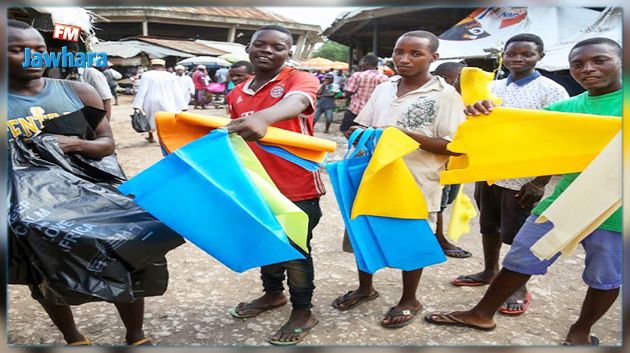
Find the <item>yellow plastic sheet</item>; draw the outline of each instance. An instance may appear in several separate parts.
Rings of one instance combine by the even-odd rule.
[[[464,185],[461,185],[460,189],[454,201],[449,224],[446,236],[449,240],[456,241],[464,234],[468,234],[470,231],[470,221],[478,215],[475,207],[469,197],[464,192]]]
[[[580,172],[592,161],[621,128],[621,118],[614,116],[608,116],[496,107],[490,114],[471,117],[459,126],[453,140],[446,148],[463,155],[450,157],[447,171],[441,173],[440,180],[441,184],[458,184],[472,182]],[[483,99],[493,99],[490,87],[493,75],[476,68],[464,68],[461,75],[462,93],[467,105]]]
[[[496,105],[500,105],[502,103],[502,99],[492,93],[491,86],[494,75],[494,73],[484,71],[478,68],[470,67],[464,67],[461,72],[460,79],[460,84],[462,96],[465,105],[471,105],[482,100],[492,100]]]
[[[450,157],[447,170],[441,174],[440,183],[451,184],[503,179],[582,172],[621,128],[621,121],[620,117],[519,109],[513,108],[495,108],[490,115],[470,118],[459,127],[452,142],[446,147],[451,151],[463,154],[459,156]]]
[[[418,143],[396,128],[390,127],[384,130],[361,180],[353,205],[351,213],[351,220],[360,215],[364,215],[411,219],[426,219],[429,215],[423,194],[402,157],[420,147]],[[386,188],[387,192],[383,192]]]
[[[307,240],[308,216],[299,208],[282,194],[275,185],[260,162],[243,139],[233,134],[229,136],[230,142],[239,158],[244,165],[249,175],[267,203],[289,239],[297,245],[308,254]]]
[[[328,152],[333,152],[336,148],[336,142],[305,135],[290,131],[274,127],[269,127],[265,136],[259,140],[261,143],[281,147],[302,158],[320,163],[324,161]],[[191,113],[181,113],[176,115],[176,122],[190,125],[206,127],[212,129],[226,126],[231,120],[227,118],[217,117]]]
[[[582,240],[598,227],[614,212],[622,205],[622,165],[621,161],[622,141],[622,136],[620,131],[597,157],[545,211],[537,218],[536,223],[551,221],[554,227],[531,247],[532,252],[541,259],[549,259],[559,252],[565,256],[571,254]]]
[[[208,134],[210,130],[206,127],[202,126],[193,125],[178,123],[175,118],[176,113],[164,112],[156,112],[155,117],[157,134],[162,146],[169,154],[181,147],[195,140]]]

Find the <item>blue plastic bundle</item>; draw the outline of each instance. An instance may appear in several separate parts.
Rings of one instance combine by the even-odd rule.
[[[409,271],[447,261],[426,219],[408,219],[361,215],[351,221],[350,216],[356,194],[375,147],[382,130],[378,129],[366,128],[368,129],[357,129],[350,138],[348,144],[349,148],[343,160],[327,164],[327,168],[335,194],[354,252],[357,264],[360,270],[369,273],[373,273],[382,268],[389,267]],[[352,147],[359,135],[361,135],[356,147]],[[387,192],[387,185],[383,185],[382,192]],[[396,179],[390,181],[396,184]],[[358,154],[363,151],[363,155]]]

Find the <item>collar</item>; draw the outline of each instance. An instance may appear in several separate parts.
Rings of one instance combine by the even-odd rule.
[[[507,78],[506,85],[511,85],[509,84],[514,83],[518,86],[524,86],[529,83],[541,76],[543,76],[536,70],[534,70],[534,72],[528,76],[518,80],[514,81],[513,81],[511,73]]]
[[[432,78],[420,87],[414,90],[409,92],[403,96],[397,98],[401,98],[408,95],[424,93],[436,90],[438,91],[443,89],[445,87],[446,83],[443,78],[439,76],[433,75]],[[392,84],[395,90],[397,90],[398,81],[402,80],[402,76],[397,75],[390,78],[389,80]]]
[[[259,92],[266,86],[276,81],[278,81],[284,79],[293,68],[286,66],[276,75],[276,76],[261,86],[257,91],[253,91],[250,87],[252,83],[256,76],[252,76],[248,81],[246,81],[242,89],[243,92],[249,95],[254,95],[258,92]]]

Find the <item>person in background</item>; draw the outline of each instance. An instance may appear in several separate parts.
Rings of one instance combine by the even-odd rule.
[[[313,126],[317,123],[322,113],[324,113],[326,119],[324,132],[329,134],[329,129],[331,124],[333,120],[333,114],[336,107],[334,98],[335,94],[333,90],[333,83],[334,79],[331,74],[327,74],[325,77],[323,82],[317,92],[317,107],[314,116]]]
[[[229,81],[227,87],[228,93],[236,86],[244,82],[253,77],[254,73],[254,66],[248,61],[237,61],[231,65],[228,73]]]
[[[206,92],[206,88],[209,82],[209,78],[206,69],[205,65],[198,65],[195,71],[192,76],[193,81],[195,88],[194,105],[194,109],[198,109],[199,104],[202,109],[206,109],[205,104],[207,103]]]
[[[191,77],[185,74],[185,67],[181,65],[177,65],[175,68],[175,73],[177,81],[179,85],[180,90],[183,95],[183,99],[186,103],[186,107],[190,102],[193,97],[194,99],[195,89],[194,83]]]
[[[151,62],[152,70],[144,73],[140,80],[140,85],[132,104],[134,109],[138,109],[146,114],[150,124],[151,130],[145,139],[150,143],[155,142],[153,135],[155,128],[155,113],[159,111],[180,112],[187,109],[189,103],[184,100],[184,96],[180,89],[176,76],[165,71],[165,61],[162,59],[153,59]]]
[[[220,67],[222,68],[217,69],[214,76],[215,78],[215,82],[220,83],[226,83],[228,78],[228,76],[229,68],[225,67]]]
[[[104,109],[106,112],[106,117],[108,121],[111,120],[111,101],[113,96],[110,89],[106,76],[99,70],[93,67],[79,67],[69,69],[69,74],[65,79],[87,83],[96,89],[103,102]],[[68,52],[76,53],[78,50],[78,44],[73,42],[69,42],[66,44]]]
[[[118,85],[117,80],[122,79],[122,75],[117,71],[113,69],[111,62],[108,62],[108,66],[102,71],[107,80],[107,82],[110,88],[110,91],[114,99],[114,105],[118,105],[118,100],[117,102],[118,96],[117,91]]]
[[[435,234],[446,256],[457,258],[467,258],[473,255],[470,252],[459,247],[449,242],[444,235],[443,212],[455,199],[460,189],[460,184],[454,184],[452,185],[444,185],[442,193],[442,197],[440,210],[437,214],[436,230]],[[435,69],[434,74],[441,77],[449,84],[454,87],[460,93],[458,82],[459,76],[462,69],[465,65],[461,63],[453,62],[446,62],[441,64]]]
[[[551,176],[540,176],[524,178],[499,180],[490,186],[487,182],[478,182],[475,186],[475,198],[480,213],[479,220],[484,256],[484,268],[481,272],[459,276],[451,281],[454,286],[480,286],[490,284],[500,270],[499,260],[502,244],[511,245],[515,236],[523,225],[538,201],[543,197],[545,187]],[[503,63],[510,73],[506,79],[493,81],[491,88],[493,93],[502,99],[504,107],[527,109],[541,109],[553,102],[569,98],[568,94],[563,87],[550,79],[541,75],[535,68],[537,64],[544,56],[544,44],[541,38],[533,34],[523,33],[509,38],[506,42],[503,54]],[[506,315],[520,315],[528,309],[532,296],[524,284],[499,308],[499,312]],[[474,114],[474,108],[469,105],[467,112],[468,116]]]
[[[376,86],[388,79],[387,76],[378,71],[378,57],[374,55],[368,54],[361,59],[359,64],[361,71],[353,73],[346,82],[344,90],[345,95],[351,99],[350,103],[344,114],[342,122],[340,126],[340,130],[347,139],[350,135],[349,130],[351,126],[356,125],[354,121],[365,105]]]

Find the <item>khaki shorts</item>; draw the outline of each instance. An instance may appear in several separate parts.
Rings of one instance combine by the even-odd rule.
[[[344,230],[344,233],[342,245],[342,249],[344,252],[353,253],[353,250],[350,242],[349,239],[347,231]],[[429,212],[429,214],[427,220],[428,221],[432,231],[435,233],[436,228],[437,216],[437,212]]]

